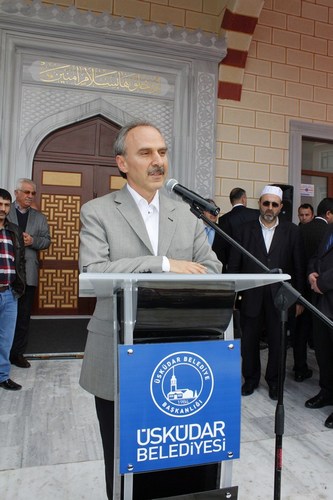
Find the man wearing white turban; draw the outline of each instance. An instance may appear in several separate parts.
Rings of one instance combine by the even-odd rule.
[[[248,251],[270,269],[281,269],[283,273],[290,274],[292,278],[292,285],[302,294],[305,284],[305,267],[304,254],[301,250],[301,243],[297,226],[290,221],[279,221],[279,215],[283,205],[282,201],[283,195],[281,188],[267,184],[262,191],[259,200],[260,215],[258,219],[239,226],[234,238]],[[279,351],[281,330],[280,311],[275,307],[274,298],[280,286],[279,284],[266,286],[243,292],[240,308],[241,322],[241,332],[242,372],[244,380],[242,388],[242,396],[251,395],[259,385],[261,373],[260,350],[260,337],[264,327],[267,333],[268,349],[268,358],[265,376],[269,389],[270,399],[277,400],[278,396],[278,385]],[[228,273],[259,273],[263,272],[262,268],[247,256],[236,250],[230,256]],[[300,314],[302,310],[302,305],[296,305],[296,314]]]

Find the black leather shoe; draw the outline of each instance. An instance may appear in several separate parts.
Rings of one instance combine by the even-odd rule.
[[[317,395],[310,399],[305,402],[305,407],[312,409],[316,409],[331,405],[333,405],[333,398],[329,398],[325,397],[321,392],[317,394]]]
[[[23,387],[22,386],[16,383],[10,379],[8,379],[0,383],[0,387],[1,387],[7,390],[12,390],[14,391],[19,390]]]
[[[254,391],[257,387],[257,385],[251,382],[246,381],[242,386],[241,392],[242,396],[247,396],[253,394]]]
[[[269,386],[269,395],[270,399],[274,400],[278,400],[278,387],[274,385],[270,385],[272,386]]]
[[[26,358],[22,355],[18,355],[16,356],[11,358],[10,360],[12,364],[21,368],[29,368],[31,365]]]
[[[329,415],[324,424],[327,428],[332,429],[333,429],[333,413]]]
[[[313,371],[310,369],[308,369],[303,372],[295,372],[295,381],[298,382],[302,382],[306,379],[311,378],[313,374]]]

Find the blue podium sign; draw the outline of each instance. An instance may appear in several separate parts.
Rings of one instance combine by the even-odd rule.
[[[120,431],[120,473],[124,474],[211,463],[239,458],[240,442],[240,340],[224,341],[212,341],[133,345],[119,345]]]

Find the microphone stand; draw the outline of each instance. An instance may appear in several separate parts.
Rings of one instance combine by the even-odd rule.
[[[274,500],[280,500],[281,495],[282,457],[282,444],[284,429],[284,407],[283,403],[284,385],[286,366],[286,329],[289,307],[297,301],[303,305],[333,330],[333,322],[326,316],[302,296],[290,283],[283,281],[275,297],[274,302],[275,305],[281,313],[281,339],[279,357],[278,388],[278,397],[275,415],[275,464],[274,487]],[[196,202],[190,201],[191,211],[197,218],[201,219],[225,240],[253,261],[266,273],[282,273],[282,269],[270,269],[221,229],[218,225],[207,218],[203,213],[204,209]]]

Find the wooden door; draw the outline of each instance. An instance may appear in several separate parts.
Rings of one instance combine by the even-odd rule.
[[[333,142],[330,140],[322,140],[318,137],[314,138],[304,136],[302,139],[302,174],[301,181],[305,186],[301,193],[301,203],[311,203],[316,213],[318,205],[323,198],[333,196]]]
[[[124,180],[120,175],[112,154],[113,144],[119,127],[100,116],[98,116],[55,131],[42,141],[36,153],[33,168],[33,179],[37,185],[37,204],[48,219],[52,240],[50,248],[40,253],[40,261],[41,265],[38,290],[33,311],[33,315],[88,315],[92,313],[95,299],[79,299],[78,294],[78,255],[80,222],[79,217],[81,205],[91,199],[120,188],[124,184]]]

